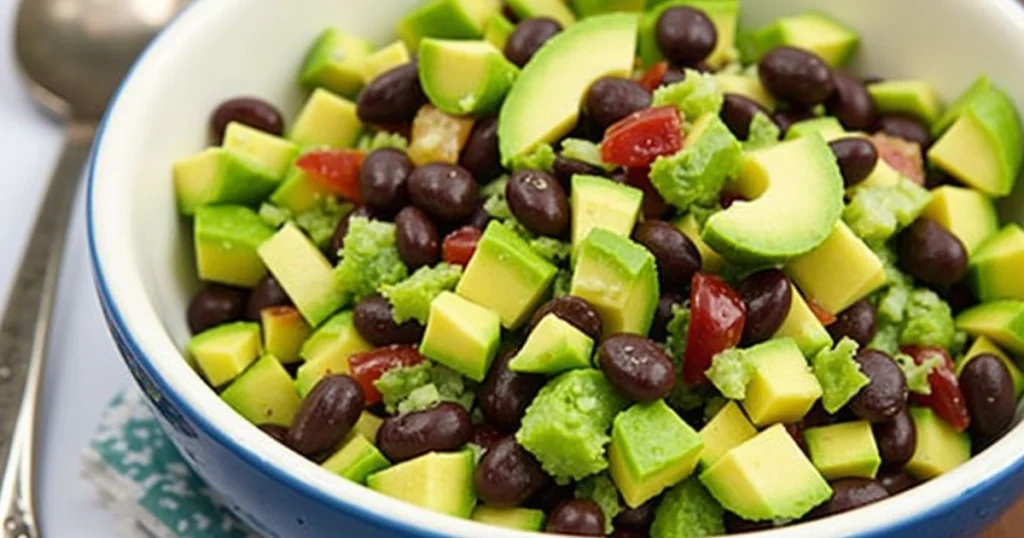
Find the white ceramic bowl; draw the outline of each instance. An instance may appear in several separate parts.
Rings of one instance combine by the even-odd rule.
[[[430,513],[342,480],[275,443],[226,406],[186,363],[181,352],[189,336],[184,314],[189,297],[196,287],[189,229],[176,213],[170,171],[172,161],[204,147],[209,112],[224,99],[242,94],[263,97],[292,114],[303,98],[296,81],[300,60],[317,33],[330,24],[383,44],[392,38],[395,21],[419,1],[291,0],[208,0],[196,2],[159,37],[140,60],[116,98],[98,139],[89,187],[89,229],[97,284],[112,331],[133,373],[152,400],[166,428],[190,463],[246,521],[268,536],[398,536],[516,537],[524,534]],[[1012,0],[746,0],[742,11],[745,24],[763,24],[778,16],[817,8],[856,28],[864,40],[853,69],[863,74],[924,79],[934,83],[948,100],[981,73],[988,73],[1021,104],[1024,93],[1024,9]],[[971,534],[1005,508],[1024,488],[1024,428],[1017,427],[997,444],[953,472],[897,497],[838,517],[766,533],[763,537],[882,536],[955,536]],[[1022,198],[1016,194],[1004,207],[1019,216]]]

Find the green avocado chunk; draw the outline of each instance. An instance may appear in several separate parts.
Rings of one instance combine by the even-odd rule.
[[[293,142],[270,134],[238,122],[230,122],[226,128],[222,145],[226,149],[250,158],[270,170],[275,178],[284,178],[293,162],[299,153],[300,148]]]
[[[570,0],[573,10],[580,18],[584,18],[607,13],[618,12],[636,12],[643,11],[645,4],[645,0]]]
[[[548,314],[533,328],[519,352],[508,362],[508,367],[511,371],[554,375],[575,368],[586,368],[591,366],[591,357],[594,343],[592,339],[574,326],[553,314]]]
[[[361,434],[355,433],[349,435],[340,448],[320,466],[335,474],[357,483],[364,484],[369,475],[389,467],[390,463],[371,441]]]
[[[998,216],[992,200],[984,194],[976,190],[946,185],[932,190],[930,201],[921,215],[937,222],[958,238],[966,249],[971,260],[981,244],[998,231],[999,223]]]
[[[827,140],[836,137],[842,137],[846,131],[837,118],[830,116],[824,116],[804,120],[794,123],[787,129],[785,139],[790,140],[805,137],[817,133]]]
[[[565,1],[561,0],[508,0],[507,3],[510,8],[520,19],[525,20],[531,18],[545,17],[555,19],[563,28],[568,27],[576,22],[576,17]]]
[[[510,21],[501,13],[494,13],[489,18],[485,26],[483,38],[500,50],[504,50],[507,41],[515,29],[515,25]]]
[[[783,269],[793,282],[810,299],[831,313],[838,313],[887,283],[885,267],[874,251],[850,230],[849,226],[839,221],[822,243],[812,250],[789,261]]]
[[[217,204],[236,204],[250,206],[255,206],[278,186],[278,178],[273,171],[261,164],[237,152],[222,148],[209,148],[193,156],[176,161],[173,165],[173,176],[178,209],[181,214],[187,216],[194,215],[200,206]]]
[[[323,200],[332,197],[333,193],[329,187],[322,182],[317,180],[300,168],[293,165],[279,186],[271,193],[269,201],[276,206],[287,210],[294,214],[312,210],[322,204]]]
[[[479,382],[483,381],[497,352],[501,334],[501,320],[497,313],[474,303],[454,293],[445,290],[431,302],[426,328],[420,347],[420,352],[425,356],[447,366],[473,380]]]
[[[967,433],[957,432],[945,421],[939,417],[929,408],[912,406],[910,412],[917,434],[917,442],[914,454],[906,466],[906,470],[918,479],[927,480],[950,471],[967,461],[971,455],[971,439]]]
[[[288,134],[289,139],[304,148],[315,147],[348,148],[353,146],[361,134],[363,127],[357,115],[355,103],[323,88],[315,88],[295,119]]]
[[[286,427],[290,425],[301,404],[299,395],[289,374],[274,356],[267,354],[257,361],[229,385],[221,394],[221,398],[238,413],[255,425],[274,424]]]
[[[757,430],[735,402],[730,401],[698,432],[704,443],[704,449],[701,454],[701,463],[705,469],[712,466],[725,454],[734,447],[752,438],[757,434]]]
[[[1019,398],[1024,391],[1024,373],[1022,373],[1019,366],[1002,350],[993,342],[984,336],[980,336],[974,342],[964,355],[957,360],[956,365],[956,372],[958,377],[967,363],[981,355],[986,354],[990,354],[995,356],[1003,363],[1010,375],[1013,382],[1015,395]]]
[[[970,259],[969,266],[969,282],[976,296],[983,302],[999,299],[1007,299],[1024,300],[1024,279],[1020,278],[1019,269],[1024,266],[1024,230],[1014,222],[1005,226],[997,233],[981,244]]]
[[[819,56],[832,67],[841,67],[849,62],[859,44],[859,35],[851,29],[822,14],[811,12],[795,16],[778,18],[774,23],[753,32],[741,39],[743,56],[750,63],[756,62],[762,55],[779,46],[786,45],[807,50]]]
[[[650,531],[651,538],[688,538],[724,535],[726,531],[724,524],[725,513],[722,506],[696,477],[690,477],[667,491],[658,505]]]
[[[404,16],[397,25],[396,32],[411,51],[416,51],[422,39],[428,37],[452,39],[475,39],[482,36],[485,24],[492,14],[497,13],[499,9],[498,3],[487,0],[429,0]]]
[[[867,90],[875,102],[880,113],[887,114],[904,114],[912,116],[924,122],[928,125],[934,123],[942,112],[942,102],[936,89],[928,82],[920,80],[887,80],[868,85]]]
[[[615,518],[623,509],[618,489],[607,471],[587,477],[578,483],[573,494],[578,499],[589,499],[595,502],[601,509],[605,517],[605,525],[606,533],[610,533],[614,527],[613,522]]]
[[[848,337],[845,337],[836,344],[834,349],[823,349],[815,354],[811,360],[813,371],[822,388],[822,403],[825,410],[830,414],[834,414],[859,393],[862,388],[870,383],[870,379],[861,372],[859,364],[853,358],[857,352],[858,343]]]
[[[351,311],[343,311],[334,315],[317,328],[304,343],[299,354],[306,362],[299,368],[296,375],[296,385],[299,392],[304,398],[322,377],[333,374],[349,374],[348,358],[354,354],[369,351],[374,347],[364,340],[355,328],[353,322],[353,315]]]
[[[300,360],[300,350],[302,346],[312,332],[312,328],[303,318],[298,310],[291,306],[275,306],[266,308],[261,311],[261,323],[263,331],[263,345],[267,352],[279,358],[282,363],[288,364]]]
[[[843,220],[858,237],[872,244],[879,244],[887,240],[900,230],[911,224],[923,212],[927,215],[926,207],[931,207],[928,203],[934,204],[934,195],[907,177],[900,177],[897,184],[890,186],[864,187],[857,189],[842,214]]]
[[[409,503],[440,513],[457,517],[469,518],[477,504],[473,483],[475,466],[473,454],[469,449],[452,453],[432,452],[404,462],[370,475],[367,479],[367,484],[371,489]]]
[[[261,354],[260,324],[251,322],[236,322],[211,328],[192,337],[187,347],[188,355],[213,387],[219,387],[241,374]]]
[[[834,480],[851,477],[873,479],[881,464],[881,459],[871,425],[868,421],[854,421],[806,429],[804,436],[812,462],[827,480]]]
[[[820,321],[810,308],[800,292],[795,286],[791,285],[791,303],[789,311],[778,331],[774,334],[772,338],[792,338],[796,343],[805,357],[810,358],[823,348],[832,347],[832,338]]]
[[[742,155],[742,146],[717,114],[707,114],[696,120],[686,138],[683,149],[675,155],[657,158],[652,165],[650,175],[651,183],[666,201],[683,211],[696,204],[705,206],[717,202],[719,194],[728,181],[739,172]]]
[[[822,388],[793,340],[788,338],[767,341],[747,349],[746,354],[754,366],[754,375],[747,386],[743,406],[751,420],[757,426],[762,427],[775,423],[789,423],[799,421],[822,395]]]
[[[445,40],[429,38],[422,41],[419,53],[419,72],[421,84],[425,93],[435,107],[449,114],[483,116],[496,111],[519,74],[519,69],[506,59],[503,52],[487,41]],[[460,75],[452,76],[456,71]]]
[[[601,227],[624,237],[630,236],[639,215],[643,199],[643,192],[638,189],[614,182],[606,178],[577,174],[571,178],[572,248],[574,253],[593,228]]]
[[[1024,301],[1014,300],[998,300],[984,303],[971,308],[959,314],[955,320],[956,328],[974,336],[985,336],[1013,354],[1024,354]]]
[[[316,326],[342,307],[346,299],[346,292],[336,281],[331,265],[317,247],[293,223],[288,223],[272,237],[259,247],[259,255],[284,290],[311,326]]]
[[[354,97],[363,86],[364,82],[358,64],[373,52],[373,44],[361,38],[346,34],[335,28],[328,28],[322,32],[310,49],[300,73],[300,82],[303,87],[310,89],[322,87],[341,96]]]
[[[427,321],[431,302],[444,291],[453,290],[462,274],[462,267],[452,264],[442,263],[432,267],[421,267],[408,278],[396,284],[385,284],[380,287],[381,294],[388,298],[392,306],[392,313],[396,323],[403,323],[412,318],[424,325]]]
[[[261,245],[275,234],[256,213],[247,207],[228,205],[199,207],[195,216],[193,236],[198,276],[205,281],[244,287],[252,287],[265,275],[267,270],[257,252]]]
[[[570,294],[588,301],[598,312],[602,319],[605,335],[621,332],[627,332],[644,335],[650,328],[658,302],[659,286],[655,258],[647,249],[629,239],[602,228],[593,228],[580,246],[571,285]]]
[[[471,519],[478,522],[516,530],[529,531],[542,531],[546,517],[543,510],[524,508],[495,508],[480,504],[473,513]]]
[[[341,261],[334,271],[334,275],[341,290],[356,300],[376,294],[382,285],[394,284],[407,278],[408,270],[398,253],[396,229],[394,224],[360,217],[354,217],[349,220],[349,227],[340,255]]]

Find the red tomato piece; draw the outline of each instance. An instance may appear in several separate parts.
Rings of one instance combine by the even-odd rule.
[[[606,162],[629,167],[648,167],[658,156],[671,155],[679,151],[683,147],[682,118],[678,110],[672,106],[664,106],[641,110],[626,117],[608,128],[601,146],[602,159]]]
[[[920,185],[924,185],[925,179],[924,163],[920,146],[916,143],[899,138],[886,135],[882,133],[875,133],[870,139],[876,147],[879,157],[897,171],[911,179]]]
[[[643,191],[643,199],[642,206],[643,214],[646,219],[659,219],[667,212],[668,205],[650,181],[649,175],[650,169],[646,167],[641,168],[625,168],[627,183]]]
[[[920,405],[929,407],[938,415],[949,423],[957,432],[964,432],[970,426],[970,415],[957,379],[955,366],[951,357],[945,348],[934,346],[903,346],[900,350],[913,358],[916,364],[920,364],[933,357],[939,357],[943,362],[928,375],[928,380],[932,394],[926,395],[912,393],[910,397],[911,402]]]
[[[653,92],[663,81],[668,69],[668,63],[664,60],[653,65],[646,71],[642,74],[638,81],[638,83],[649,91]]]
[[[836,315],[830,312],[822,306],[815,302],[813,299],[807,298],[806,302],[809,308],[816,318],[821,322],[823,326],[827,327],[835,322],[837,318]]]
[[[693,278],[691,285],[691,315],[683,368],[683,379],[686,384],[691,385],[706,382],[705,372],[711,365],[715,355],[739,344],[743,333],[746,313],[744,304],[738,293],[719,277],[698,272]]]
[[[465,267],[473,255],[483,233],[478,228],[471,226],[465,226],[452,232],[445,237],[442,244],[442,256],[445,262],[458,265]]]
[[[296,166],[308,173],[309,175],[328,187],[343,199],[357,203],[361,203],[359,183],[359,174],[364,158],[363,152],[355,150],[344,149],[342,150],[332,150],[312,151],[301,156],[296,162]]]
[[[354,354],[349,357],[350,374],[360,385],[364,392],[367,406],[381,401],[381,395],[373,383],[388,371],[398,367],[415,365],[425,360],[414,345],[393,345],[370,351]]]

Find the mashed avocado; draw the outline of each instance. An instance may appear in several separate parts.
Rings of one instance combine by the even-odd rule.
[[[577,484],[574,494],[577,499],[589,499],[595,502],[601,509],[605,517],[605,534],[611,533],[613,529],[612,521],[623,509],[617,488],[607,472],[585,478]]]
[[[442,365],[428,361],[416,365],[396,368],[387,372],[374,382],[374,386],[379,390],[388,413],[406,413],[430,408],[442,401],[458,402],[469,410],[472,404],[474,393],[460,374]]]
[[[939,346],[947,349],[953,346],[954,340],[955,327],[950,306],[934,292],[928,289],[920,288],[910,292],[905,313],[905,322],[898,341],[902,345]]]
[[[755,367],[748,357],[745,351],[737,348],[731,348],[716,355],[713,359],[712,365],[706,372],[707,377],[724,396],[731,399],[740,400],[746,398],[746,388],[753,377],[755,372]]]
[[[408,147],[408,140],[402,135],[395,133],[389,133],[385,131],[380,131],[372,135],[368,134],[362,135],[356,145],[357,149],[369,152],[379,149],[391,148],[405,151]]]
[[[664,106],[669,105],[674,106],[682,112],[684,120],[693,120],[705,114],[719,114],[725,97],[722,90],[714,76],[686,68],[683,81],[657,89],[653,94],[652,107]]]
[[[316,206],[309,210],[294,214],[289,209],[266,202],[262,203],[258,213],[261,219],[272,228],[279,228],[289,221],[293,222],[322,250],[327,247],[341,218],[350,212],[352,208],[351,204],[340,202],[333,197],[327,197],[319,200]]]
[[[844,211],[842,218],[857,236],[869,243],[880,243],[888,239],[901,229],[912,223],[924,210],[931,198],[930,192],[908,178],[901,177],[897,185],[859,188]]]
[[[357,299],[375,294],[381,285],[397,283],[407,277],[408,271],[400,257],[396,245],[396,233],[394,224],[370,220],[362,216],[350,219],[349,228],[340,254],[342,259],[335,271],[335,277],[342,290]]]
[[[693,538],[725,534],[724,519],[724,510],[694,475],[665,492],[656,512],[655,518],[650,530],[650,538]]]
[[[915,362],[913,358],[906,354],[899,353],[894,356],[895,361],[900,367],[904,373],[909,391],[915,393],[925,395],[929,395],[931,392],[930,384],[928,378],[931,372],[942,364],[943,360],[940,356],[932,356],[925,360],[919,365]]]
[[[877,293],[874,297],[878,315],[878,331],[867,347],[884,351],[890,354],[895,353],[900,345],[941,346],[956,352],[964,343],[964,336],[955,329],[950,306],[934,292],[926,288],[914,288],[912,279],[895,267],[894,262],[896,257],[890,248],[874,249],[884,263],[888,279],[887,287]]]
[[[667,333],[666,348],[670,355],[675,359],[677,366],[681,364],[685,352],[691,313],[690,309],[678,305],[673,307],[672,312],[672,317],[666,325]]]
[[[454,289],[462,273],[462,267],[455,265],[442,263],[432,267],[421,267],[408,278],[396,284],[390,285],[385,284],[380,287],[381,293],[390,300],[393,310],[393,317],[397,323],[402,323],[410,319],[415,319],[422,324],[426,324],[431,301],[443,291],[449,291]]]
[[[572,138],[567,138],[561,142],[561,155],[566,158],[577,160],[606,170],[610,170],[614,169],[614,165],[609,165],[602,160],[601,155],[600,145],[588,140]]]
[[[742,145],[745,152],[754,151],[772,146],[778,143],[781,133],[779,128],[772,119],[762,112],[757,112],[751,121],[749,128],[749,133],[747,139]]]
[[[811,360],[813,371],[823,390],[822,402],[824,409],[830,414],[834,414],[855,396],[865,386],[871,381],[861,372],[859,364],[854,360],[854,356],[857,352],[858,344],[848,337],[844,337],[832,350],[826,348],[818,352]]]
[[[555,153],[551,146],[547,144],[542,144],[530,152],[513,158],[510,169],[514,172],[525,169],[542,170],[548,172],[552,172],[555,159]]]
[[[652,165],[650,175],[651,183],[667,202],[684,211],[695,205],[708,207],[717,203],[720,192],[729,178],[738,172],[742,155],[742,149],[740,144],[721,120],[716,115],[700,117],[687,138],[684,148],[675,155],[657,158]]]

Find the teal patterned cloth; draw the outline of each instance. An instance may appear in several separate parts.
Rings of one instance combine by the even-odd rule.
[[[94,437],[83,456],[83,474],[97,486],[105,503],[120,515],[128,536],[152,536],[159,538],[257,538],[254,534],[235,518],[187,465],[162,431],[137,390],[131,388],[114,398],[104,413]]]

